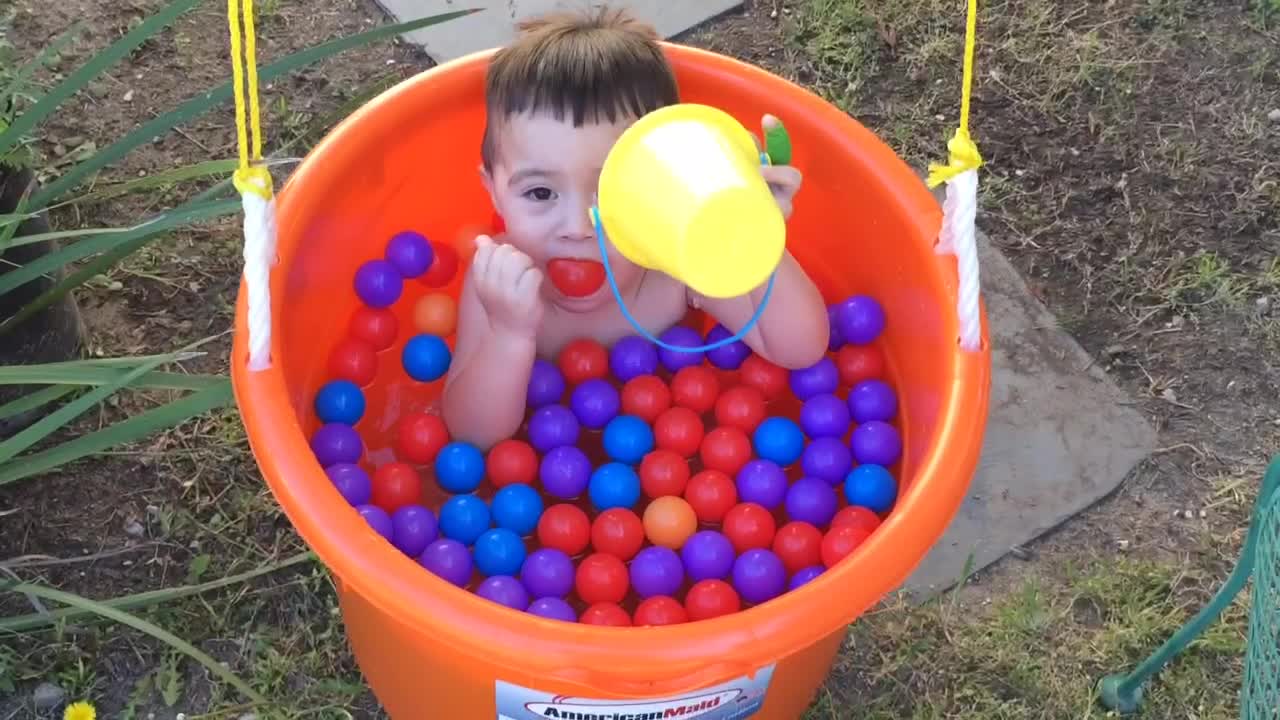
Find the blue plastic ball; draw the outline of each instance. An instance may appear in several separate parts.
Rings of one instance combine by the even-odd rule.
[[[890,471],[882,466],[874,464],[863,464],[853,469],[847,476],[844,489],[845,497],[850,504],[867,508],[878,514],[886,512],[892,508],[897,496],[897,483]]]
[[[610,462],[596,469],[591,476],[588,492],[592,502],[597,510],[602,511],[612,508],[632,508],[639,501],[641,494],[641,482],[637,473],[631,466],[617,462]]]
[[[499,527],[508,529],[523,537],[533,533],[544,510],[544,504],[540,494],[531,486],[523,483],[505,486],[496,493],[492,501],[492,515],[495,524]]]
[[[440,534],[448,538],[456,540],[466,545],[472,545],[490,526],[491,518],[488,505],[476,495],[466,494],[453,496],[443,504],[440,510],[438,523]]]
[[[322,386],[316,395],[314,405],[317,416],[324,423],[341,423],[354,426],[363,415],[366,407],[364,395],[358,386],[347,380],[332,380]]]
[[[405,278],[415,278],[425,273],[430,267],[434,260],[434,251],[427,239],[419,233],[412,231],[403,231],[393,236],[388,243],[385,252],[385,258]]]
[[[434,464],[437,481],[441,488],[452,493],[470,493],[478,487],[484,478],[485,468],[484,456],[478,448],[464,441],[452,441],[444,446],[437,455]]]
[[[378,259],[365,262],[357,270],[354,277],[354,287],[358,297],[367,305],[374,308],[383,308],[394,304],[400,297],[403,287],[403,277],[393,264],[385,260]]]
[[[504,528],[496,528],[485,531],[475,542],[473,550],[476,568],[485,576],[506,575],[514,576],[522,567],[526,554],[525,544],[521,537],[511,530]]]
[[[443,339],[435,335],[421,334],[410,339],[405,345],[402,352],[402,362],[407,374],[415,380],[422,382],[431,382],[444,376],[451,364],[451,351]]]
[[[603,444],[605,451],[611,459],[622,463],[633,464],[639,463],[654,447],[655,440],[652,428],[641,418],[629,415],[618,415],[606,425],[603,434]]]
[[[784,467],[791,465],[799,459],[804,449],[804,435],[798,424],[789,418],[776,416],[767,418],[759,424],[753,434],[753,446],[757,455]]]

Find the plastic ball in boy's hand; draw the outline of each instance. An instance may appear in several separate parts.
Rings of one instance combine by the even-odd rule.
[[[486,531],[479,536],[475,542],[473,550],[477,569],[486,576],[507,575],[515,575],[522,568],[526,555],[525,542],[514,532],[504,528],[495,528]]]
[[[393,305],[400,297],[403,287],[403,278],[395,266],[386,260],[376,259],[365,262],[357,270],[354,277],[354,289],[360,300],[370,307],[381,308]]]
[[[577,506],[565,503],[550,506],[544,511],[539,521],[536,532],[538,542],[542,547],[558,549],[570,556],[576,556],[585,550],[590,540],[591,530],[591,522],[585,512]]]
[[[618,340],[609,352],[609,367],[613,375],[625,383],[640,376],[655,375],[659,364],[658,348],[653,343],[637,335],[629,335]]]
[[[737,497],[743,502],[754,503],[762,506],[767,509],[774,509],[782,504],[788,492],[788,481],[785,471],[771,460],[755,459],[746,463],[739,471],[736,476]]]
[[[380,507],[373,505],[361,505],[355,509],[372,529],[389,542],[393,540],[394,534],[394,528],[390,514]]]
[[[406,372],[412,379],[422,382],[431,382],[437,380],[445,375],[451,362],[451,352],[444,340],[434,335],[420,334],[411,338],[404,347],[402,353],[402,362]]]
[[[813,565],[800,570],[793,575],[788,585],[788,590],[793,591],[813,580],[823,573],[826,569],[821,565]]]
[[[892,508],[897,496],[897,483],[893,476],[885,467],[875,464],[863,464],[853,469],[847,476],[844,491],[846,498],[851,505],[864,507],[876,513],[883,513]]]
[[[655,441],[653,429],[639,417],[621,415],[616,417],[605,426],[602,439],[605,453],[615,461],[632,464],[639,463],[647,453],[653,449]]]
[[[446,425],[440,416],[424,412],[415,412],[403,416],[398,422],[397,433],[397,455],[403,460],[417,464],[426,464],[433,463],[441,450],[449,443],[449,433]]]
[[[431,510],[421,505],[413,504],[401,507],[392,514],[391,518],[393,525],[393,544],[408,556],[418,557],[429,544],[437,539],[438,535],[437,519]]]
[[[419,299],[413,309],[413,321],[415,329],[419,332],[444,337],[452,335],[456,331],[457,315],[456,301],[451,297],[442,293],[430,293]]]
[[[428,545],[419,558],[419,564],[432,573],[455,586],[464,587],[471,579],[473,572],[473,563],[471,554],[464,544],[454,539],[441,538]]]
[[[709,412],[715,405],[720,393],[719,378],[715,371],[705,366],[697,365],[684,367],[675,373],[671,381],[672,400],[675,405],[686,407],[700,414]]]
[[[860,382],[852,387],[848,397],[847,404],[852,419],[859,423],[874,421],[890,421],[897,412],[897,398],[893,388],[883,381],[876,379],[869,379]]]
[[[358,433],[351,426],[340,423],[327,423],[319,428],[311,437],[310,446],[319,464],[326,468],[332,465],[342,463],[357,463],[361,458],[364,451],[363,442]]]
[[[539,452],[545,454],[558,447],[576,445],[580,431],[580,424],[572,411],[562,405],[554,404],[544,406],[534,411],[528,425],[528,435],[531,445]]]
[[[372,308],[362,304],[354,312],[348,325],[348,333],[354,338],[366,343],[374,350],[379,352],[390,348],[395,342],[399,329],[399,323],[394,313],[389,308]]]
[[[691,477],[684,491],[684,496],[701,522],[708,523],[721,523],[728,511],[738,503],[736,486],[728,474],[715,470],[702,470]]]
[[[630,582],[636,593],[642,598],[646,598],[658,595],[674,595],[683,583],[684,571],[679,555],[672,549],[660,546],[652,546],[642,549],[630,563]]]
[[[832,393],[822,393],[811,397],[803,403],[799,415],[800,424],[806,434],[811,438],[833,437],[838,438],[843,437],[848,430],[851,419],[848,404]]]
[[[771,400],[781,397],[788,389],[789,374],[787,370],[766,360],[758,355],[752,354],[741,364],[740,380],[742,384],[756,388],[766,400]]]
[[[440,533],[444,536],[458,541],[466,545],[471,545],[490,527],[491,521],[490,511],[485,501],[474,495],[466,494],[452,496],[441,506],[438,523]]]
[[[852,450],[838,437],[821,437],[813,440],[806,445],[801,457],[801,468],[805,476],[819,478],[834,486],[843,482],[853,463]]]
[[[524,561],[520,571],[520,577],[531,596],[535,598],[553,597],[562,598],[568,595],[573,589],[575,570],[572,560],[565,552],[552,548],[540,548],[528,554]]]
[[[741,553],[753,549],[770,547],[777,529],[776,522],[772,514],[760,505],[752,503],[738,503],[726,513],[722,526],[722,531],[732,542],[736,552]]]
[[[609,353],[600,343],[588,338],[578,338],[567,343],[558,355],[558,364],[561,371],[570,384],[576,385],[591,379],[605,378],[609,370]]]
[[[856,505],[849,505],[839,511],[830,523],[832,528],[847,525],[860,526],[870,532],[876,530],[882,522],[879,516],[870,509]]]
[[[738,612],[741,608],[741,600],[738,594],[729,583],[718,579],[706,579],[695,583],[686,594],[684,605],[689,621],[707,620]]]
[[[763,458],[770,460],[783,467],[789,466],[799,459],[804,449],[804,434],[798,424],[789,418],[778,416],[774,416],[766,419],[758,425],[752,436],[752,441],[756,454]]]
[[[700,447],[700,456],[706,468],[718,470],[734,476],[751,459],[752,443],[744,431],[735,427],[718,427],[706,434]]]
[[[875,340],[884,329],[886,322],[884,310],[874,298],[864,295],[853,295],[836,306],[836,322],[845,341],[853,345],[864,345]]]
[[[688,622],[688,616],[684,606],[670,596],[659,595],[650,597],[639,603],[635,612],[633,622],[634,626],[660,626],[680,624]]]
[[[641,498],[641,481],[635,470],[629,465],[617,462],[610,462],[599,467],[591,474],[588,489],[588,493],[594,507],[598,510],[607,510],[613,508],[632,508]]]
[[[838,350],[845,345],[845,340],[837,322],[837,317],[838,305],[830,305],[827,309],[828,322],[829,328],[829,337],[828,350],[833,352]]]
[[[680,554],[688,577],[695,582],[707,579],[724,579],[728,577],[736,557],[736,553],[732,542],[723,534],[714,530],[701,530],[689,537],[680,550]]]
[[[545,491],[555,497],[566,500],[580,497],[587,490],[591,474],[591,463],[583,451],[574,446],[567,445],[554,448],[543,457],[539,471],[539,478]]]
[[[682,497],[667,495],[654,500],[644,509],[643,522],[646,535],[653,544],[675,550],[680,548],[697,529],[697,517],[691,506]]]
[[[534,600],[529,606],[527,612],[540,617],[568,622],[576,622],[577,618],[575,611],[565,600],[557,597],[545,597]]]
[[[785,590],[787,579],[786,570],[781,560],[770,550],[757,548],[746,551],[736,559],[732,573],[733,584],[743,600],[755,604],[763,603],[781,594]]]
[[[863,381],[871,379],[883,379],[886,375],[886,363],[882,352],[875,345],[846,345],[836,355],[836,363],[839,370],[841,383],[848,386],[852,387]]]
[[[765,399],[758,389],[745,385],[738,385],[726,391],[719,396],[715,405],[715,417],[718,425],[736,427],[750,434],[765,419],[767,412]]]
[[[505,575],[497,575],[489,577],[480,583],[475,592],[479,596],[496,603],[520,611],[525,611],[531,602],[527,592],[521,583],[513,577]]]
[[[839,384],[839,371],[832,358],[826,356],[810,367],[790,371],[789,378],[789,386],[793,394],[800,400],[807,400],[817,395],[835,393]]]
[[[536,453],[528,443],[512,438],[508,438],[497,443],[490,449],[485,462],[488,477],[495,487],[501,488],[509,485],[518,484],[532,485],[537,476],[539,460]]]
[[[822,564],[829,569],[853,552],[870,536],[871,532],[862,526],[852,525],[842,525],[828,530],[824,537],[821,547]]]
[[[570,398],[570,407],[582,426],[592,429],[601,429],[619,413],[621,406],[620,393],[605,379],[590,379],[575,387]]]
[[[693,352],[672,350],[658,346],[658,356],[663,366],[672,373],[676,373],[683,368],[702,365],[704,356],[703,352]],[[701,346],[703,342],[701,334],[696,330],[690,327],[682,325],[677,325],[670,328],[659,335],[659,339],[668,345],[676,347],[692,348]]]
[[[530,409],[536,409],[557,403],[562,399],[568,383],[558,367],[546,360],[539,358],[534,361],[531,370],[530,378],[527,389],[526,402]]]
[[[664,412],[671,407],[672,401],[671,391],[660,377],[652,375],[641,375],[626,381],[621,392],[621,409],[622,413],[639,417],[646,422],[653,423]]]
[[[854,458],[861,464],[874,464],[888,467],[894,464],[901,458],[902,442],[898,431],[891,425],[882,421],[871,421],[857,425],[851,434],[850,445]]]
[[[545,506],[541,496],[532,486],[525,484],[510,484],[499,489],[491,501],[491,513],[494,523],[497,527],[509,529],[522,537],[531,535],[537,527]]]
[[[687,458],[697,453],[704,439],[704,424],[698,414],[687,408],[681,407],[671,407],[662,413],[654,423],[654,435],[657,446]]]
[[[799,521],[792,521],[778,529],[772,544],[772,550],[782,561],[788,573],[795,573],[803,568],[821,563],[821,548],[824,536],[819,528],[807,522]]]
[[[345,338],[334,347],[330,354],[328,366],[329,373],[337,378],[349,380],[359,386],[364,387],[373,381],[377,372],[377,359],[375,349],[365,341],[354,338]]]
[[[645,539],[644,526],[639,516],[631,510],[622,508],[613,508],[600,513],[591,524],[591,546],[596,551],[614,556],[624,561],[630,561],[643,546]]]
[[[389,241],[383,255],[399,272],[406,279],[416,278],[427,272],[434,260],[434,251],[428,240],[422,234],[412,231],[402,231],[393,236]]]
[[[454,279],[460,264],[460,259],[455,249],[450,245],[441,243],[433,246],[434,258],[430,268],[419,278],[427,287],[437,288],[446,286]]]
[[[352,507],[367,504],[371,501],[372,493],[372,482],[367,472],[358,465],[351,463],[340,463],[329,466],[326,470],[327,475],[333,483],[335,488]]]
[[[683,493],[690,478],[690,467],[687,459],[670,450],[659,448],[647,453],[640,464],[639,473],[641,488],[646,496],[653,498],[671,495],[678,496]]]
[[[629,627],[633,624],[630,615],[618,604],[611,602],[598,602],[585,609],[579,618],[579,623],[598,626]]]
[[[837,511],[839,502],[836,490],[824,480],[805,477],[796,481],[787,489],[785,502],[787,514],[790,519],[809,523],[818,527],[827,527]]]
[[[394,462],[382,465],[376,469],[372,481],[372,503],[391,513],[407,505],[419,502],[422,496],[422,479],[417,470],[407,463]]]
[[[733,342],[706,351],[705,355],[710,364],[722,370],[738,370],[751,354],[751,349],[740,339]],[[705,344],[715,344],[735,335],[721,324],[717,324],[706,333]]]
[[[474,491],[482,483],[485,473],[484,456],[476,446],[463,441],[454,441],[445,445],[435,457],[434,468],[438,484],[445,490],[451,493],[468,493]]]
[[[614,556],[603,553],[595,553],[582,559],[578,566],[575,577],[575,588],[579,598],[589,605],[604,602],[619,603],[626,595],[629,587],[628,570],[623,561]]]

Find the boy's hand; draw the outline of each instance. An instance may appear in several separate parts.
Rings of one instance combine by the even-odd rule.
[[[793,210],[793,199],[800,188],[802,181],[802,174],[795,167],[784,165],[767,165],[762,167],[761,171],[764,178],[769,185],[773,195],[781,210],[784,217],[789,219]],[[762,135],[766,135],[771,128],[780,125],[780,121],[772,115],[765,115],[762,120]],[[761,147],[759,138],[756,138],[757,146]]]
[[[528,256],[507,244],[495,244],[488,235],[480,235],[475,242],[477,247],[470,270],[478,298],[495,330],[510,333],[517,337],[533,339],[541,324],[544,309],[540,291],[543,275]]]

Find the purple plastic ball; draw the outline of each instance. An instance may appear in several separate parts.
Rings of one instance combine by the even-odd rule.
[[[403,278],[395,266],[386,260],[377,259],[365,262],[357,269],[354,279],[355,292],[366,305],[376,308],[383,308],[394,304],[400,297],[403,287]]]
[[[872,421],[887,421],[892,419],[897,411],[897,401],[896,394],[891,386],[882,380],[872,379],[860,382],[851,389],[847,403],[851,418],[858,423],[864,423]]]
[[[900,459],[902,451],[902,440],[897,430],[891,425],[882,421],[871,421],[857,425],[851,436],[850,443],[853,455],[859,464],[873,464],[890,467]]]
[[[865,345],[875,340],[885,328],[886,318],[883,308],[874,298],[864,295],[853,295],[836,306],[836,322],[845,341],[855,345]]]
[[[829,305],[827,311],[829,330],[829,338],[828,349],[832,352],[838,351],[845,343],[844,337],[840,331],[837,320],[837,305]]]
[[[366,504],[355,508],[372,529],[388,541],[393,541],[394,531],[392,519],[386,511],[379,507]]]
[[[827,393],[835,393],[839,384],[839,373],[835,362],[829,357],[824,357],[816,363],[808,367],[791,371],[789,375],[789,384],[794,395],[802,401],[817,395]]]
[[[419,556],[429,544],[437,539],[438,533],[437,519],[431,510],[421,505],[407,505],[395,511],[391,517],[393,528],[393,544],[408,556]]]
[[[834,394],[822,393],[811,397],[803,403],[799,415],[800,424],[809,438],[843,437],[849,427],[850,413],[847,404]]]
[[[558,447],[577,445],[580,428],[579,420],[570,409],[562,405],[547,405],[534,411],[528,424],[528,435],[530,443],[539,453],[546,453]]]
[[[646,339],[635,334],[619,339],[610,350],[610,370],[618,379],[624,383],[636,377],[656,373],[659,361],[658,347]]]
[[[357,463],[363,454],[363,443],[357,431],[350,426],[338,423],[329,423],[320,427],[311,438],[310,446],[319,464],[324,468],[341,463]]]
[[[712,365],[723,370],[737,370],[751,353],[750,348],[740,339],[729,344],[706,351],[705,356]],[[706,335],[706,344],[716,343],[733,336],[731,332],[721,324],[716,324]]]
[[[464,587],[470,580],[473,573],[473,564],[471,555],[465,545],[456,540],[443,538],[429,544],[419,558],[419,564],[432,573],[455,586]]]
[[[573,390],[570,401],[570,405],[574,414],[582,426],[592,429],[601,429],[618,414],[621,408],[621,399],[618,390],[606,380],[597,378],[585,381]]]
[[[753,604],[762,603],[775,597],[782,593],[786,587],[787,577],[785,567],[780,558],[770,550],[757,548],[746,551],[736,559],[732,572],[733,584],[744,601]]]
[[[787,492],[788,479],[784,470],[776,463],[770,460],[757,458],[749,461],[738,471],[736,478],[736,485],[739,502],[757,503],[767,509],[774,509],[783,503]]]
[[[785,503],[788,516],[791,520],[806,522],[819,528],[825,528],[832,520],[838,510],[838,497],[835,488],[825,480],[806,477],[796,481],[787,491]]]
[[[788,590],[795,590],[800,587],[816,578],[823,573],[825,568],[819,564],[801,569],[795,573],[788,586]]]
[[[527,592],[521,583],[512,576],[497,575],[484,579],[476,589],[476,595],[501,605],[520,611],[524,611],[529,607],[530,599]]]
[[[575,611],[565,600],[555,597],[546,597],[535,600],[527,609],[530,614],[545,618],[570,622],[577,622],[577,617]]]
[[[535,598],[545,598],[549,597],[562,598],[569,594],[574,587],[576,570],[572,560],[565,552],[552,548],[540,548],[527,555],[521,570],[521,579],[531,596]]]
[[[659,357],[662,364],[668,371],[674,373],[685,367],[702,364],[704,357],[704,352],[682,352],[659,347]],[[690,348],[697,347],[703,344],[701,334],[696,330],[688,326],[677,325],[670,328],[659,336],[660,340],[669,345]]]
[[[355,506],[369,503],[372,489],[370,476],[364,469],[353,463],[337,463],[326,468],[326,473],[338,491],[350,505]]]
[[[434,251],[427,239],[419,233],[412,231],[405,231],[395,234],[388,243],[384,254],[387,261],[393,265],[403,278],[415,278],[425,273],[430,267],[434,260]]]
[[[650,546],[640,551],[633,559],[630,566],[630,577],[632,586],[641,599],[659,595],[673,596],[683,583],[684,569],[679,555],[672,549],[661,546]]]
[[[707,579],[723,580],[729,576],[735,559],[735,549],[731,541],[723,534],[714,530],[702,530],[691,536],[682,547],[680,553],[686,572],[691,581],[695,582]]]
[[[572,445],[564,445],[553,449],[544,456],[540,464],[539,477],[546,492],[555,497],[568,500],[579,497],[588,487],[592,470],[590,461],[582,450]]]
[[[822,437],[813,440],[805,447],[801,459],[801,466],[804,476],[819,478],[834,486],[843,481],[852,467],[853,457],[850,448],[838,437]]]
[[[565,392],[567,384],[563,375],[556,365],[544,359],[539,358],[534,361],[528,386],[526,402],[529,408],[534,409],[559,402]]]

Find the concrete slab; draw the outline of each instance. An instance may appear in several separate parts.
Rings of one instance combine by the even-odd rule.
[[[406,34],[405,39],[420,45],[438,64],[474,52],[507,44],[514,36],[514,26],[517,21],[555,10],[574,9],[587,5],[587,0],[377,0],[399,23],[457,10],[483,8],[482,12],[442,24],[425,28]],[[670,38],[704,21],[741,5],[743,0],[627,0],[613,5],[631,9],[638,17],[652,24],[664,38]]]
[[[958,582],[972,553],[971,572],[977,572],[1007,554],[1012,546],[1026,544],[1112,492],[1138,462],[1155,449],[1156,433],[1141,414],[1128,405],[1129,400],[1032,294],[1009,261],[982,236],[978,238],[984,296],[988,309],[993,357],[993,375],[988,427],[979,466],[968,497],[943,537],[902,587],[913,601],[924,601]]]

